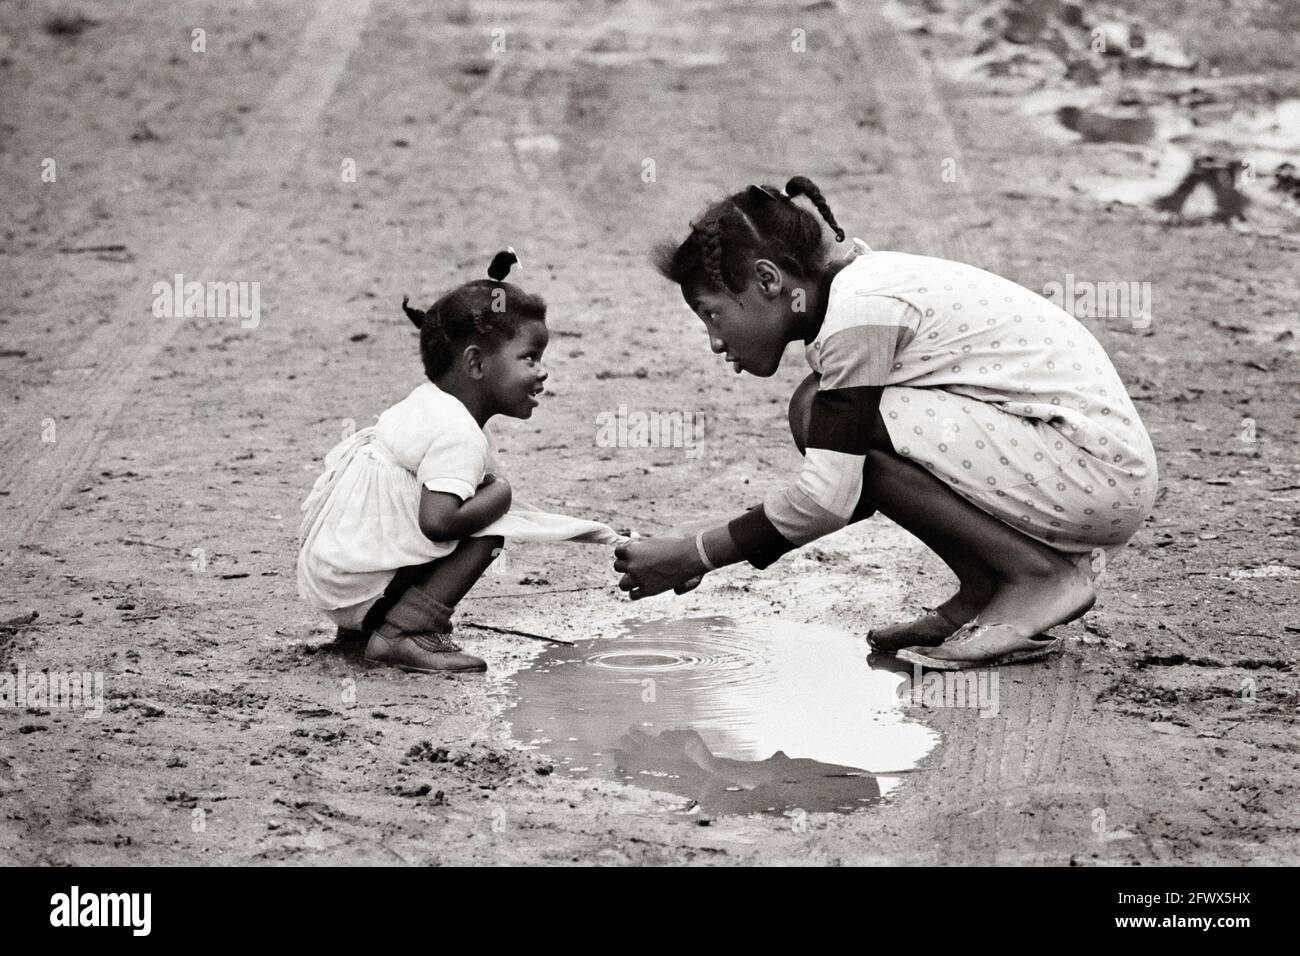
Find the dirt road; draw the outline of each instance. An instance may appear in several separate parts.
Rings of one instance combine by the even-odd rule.
[[[104,672],[105,714],[0,708],[0,860],[18,863],[1294,863],[1300,843],[1297,698],[1297,366],[1292,327],[1300,297],[1294,245],[1209,225],[1174,228],[1136,210],[1101,207],[1061,186],[1097,158],[1037,135],[1008,99],[946,84],[932,67],[954,53],[947,40],[902,32],[875,5],[568,0],[420,6],[384,0],[258,5],[258,15],[199,0],[133,5],[50,31],[50,4],[6,5],[3,103],[4,275],[0,529],[5,590],[1,618],[36,609],[36,621],[0,629],[0,670]],[[292,574],[298,509],[326,449],[419,383],[416,342],[398,307],[480,272],[493,251],[510,242],[524,259],[519,281],[551,304],[550,394],[533,420],[499,427],[505,470],[518,490],[548,506],[647,530],[752,504],[799,461],[784,429],[785,398],[803,373],[794,352],[775,379],[736,378],[708,352],[701,328],[646,262],[647,250],[725,189],[800,173],[818,180],[848,231],[879,247],[967,258],[1037,289],[1065,275],[1147,279],[1156,291],[1150,335],[1105,322],[1093,327],[1128,382],[1161,456],[1164,488],[1154,517],[1107,573],[1107,588],[1058,661],[1004,672],[999,717],[954,710],[917,712],[943,741],[886,804],[850,815],[812,815],[805,830],[777,817],[684,816],[679,798],[603,782],[566,780],[508,738],[506,677],[538,653],[535,642],[464,628],[467,646],[489,660],[491,680],[426,678],[372,669],[340,650],[297,598]],[[686,598],[624,603],[601,550],[521,546],[463,606],[461,620],[582,639],[636,620],[701,613],[866,629],[943,596],[945,571],[903,532],[877,517],[759,572],[731,569]],[[706,415],[703,451],[596,447],[594,416],[622,405]],[[258,321],[154,317],[152,285],[175,276],[259,284]]]

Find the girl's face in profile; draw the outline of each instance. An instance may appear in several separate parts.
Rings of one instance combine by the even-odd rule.
[[[522,324],[511,339],[505,342],[495,351],[484,355],[482,360],[485,384],[490,393],[495,414],[501,414],[520,419],[529,419],[539,403],[539,397],[548,374],[542,363],[542,357],[549,340],[549,333],[543,321],[527,321]]]
[[[723,355],[737,373],[744,371],[759,377],[768,377],[775,373],[791,336],[791,310],[782,293],[783,279],[778,270],[774,283],[771,277],[752,280],[745,289],[734,297],[723,291],[696,288],[682,291],[688,303],[704,323],[709,336],[712,352]]]

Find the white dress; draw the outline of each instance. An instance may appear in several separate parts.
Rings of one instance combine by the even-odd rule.
[[[430,563],[455,551],[458,541],[438,542],[425,537],[418,523],[421,488],[453,494],[463,500],[471,498],[487,473],[498,473],[495,443],[489,429],[481,429],[461,401],[427,381],[380,416],[376,425],[343,439],[325,456],[325,469],[304,503],[297,568],[299,594],[341,627],[359,627],[364,615],[385,590],[399,568]],[[571,540],[614,545],[624,538],[601,523],[539,511],[515,499],[508,514],[474,535],[537,541]]]
[[[307,499],[297,569],[300,595],[343,625],[354,624],[383,592],[399,568],[427,563],[454,552],[457,543],[432,541],[419,528],[420,487],[470,498],[487,473],[496,468],[495,449],[490,433],[479,427],[462,402],[427,381],[380,416],[377,424],[344,439],[325,457],[326,468]]]
[[[1062,553],[1113,552],[1133,535],[1154,504],[1158,469],[1152,443],[1120,378],[1100,344],[1079,321],[1043,297],[1007,279],[963,263],[893,252],[873,251],[856,239],[858,255],[832,282],[825,322],[806,352],[811,368],[822,375],[821,389],[884,386],[879,409],[897,454],[918,462],[979,508]]]

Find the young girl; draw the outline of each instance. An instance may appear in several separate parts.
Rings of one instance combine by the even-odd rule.
[[[485,661],[462,651],[451,639],[453,609],[500,552],[505,536],[541,540],[574,539],[613,543],[623,539],[602,524],[516,508],[512,513],[512,488],[499,474],[488,420],[497,415],[530,419],[547,378],[541,359],[548,342],[544,301],[503,280],[516,257],[512,250],[498,255],[488,273],[493,278],[466,283],[441,297],[425,312],[402,306],[420,332],[420,350],[427,381],[381,415],[376,425],[345,439],[326,456],[326,468],[305,503],[297,570],[300,594],[339,625],[341,635],[368,635],[365,659],[420,672],[486,670]]]
[[[789,342],[802,342],[812,373],[791,398],[790,425],[805,462],[798,479],[743,515],[689,537],[642,538],[617,547],[615,567],[632,599],[693,587],[700,574],[743,559],[763,569],[783,554],[878,510],[921,539],[951,568],[960,583],[956,595],[916,620],[871,632],[872,649],[935,668],[952,669],[1036,659],[1060,648],[1045,632],[1088,611],[1095,599],[1088,558],[1101,559],[1132,537],[1155,502],[1156,464],[1152,444],[1116,371],[1094,336],[1061,308],[1011,281],[962,263],[871,249],[859,239],[848,245],[821,191],[806,177],[794,177],[783,190],[753,185],[708,208],[683,243],[659,248],[656,264],[705,324],[714,353],[723,353],[736,371],[771,377]],[[812,202],[841,245],[829,247],[817,218],[793,201],[802,194]]]

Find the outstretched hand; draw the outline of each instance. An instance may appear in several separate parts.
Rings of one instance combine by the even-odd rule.
[[[628,592],[632,601],[673,590],[680,595],[693,589],[701,582],[704,571],[695,548],[693,539],[677,537],[639,537],[620,544],[615,549],[614,570],[622,574],[619,584],[619,589]]]

